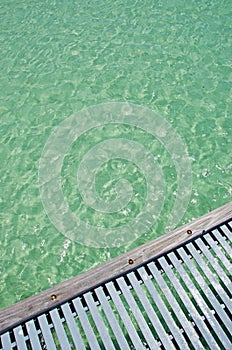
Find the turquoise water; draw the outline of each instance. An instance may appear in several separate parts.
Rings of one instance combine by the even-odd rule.
[[[123,177],[132,182],[134,193],[139,193],[139,201],[134,196],[129,207],[131,215],[91,213],[91,208],[82,206],[81,198],[76,185],[76,171],[81,158],[97,142],[115,137],[134,139],[142,144],[156,156],[164,177],[165,189],[165,199],[160,215],[148,231],[135,240],[119,246],[98,248],[69,239],[54,226],[45,211],[40,194],[38,175],[40,160],[45,144],[55,128],[71,116],[79,113],[83,109],[103,103],[116,102],[127,102],[154,110],[169,123],[182,140],[189,155],[192,175],[191,195],[184,215],[178,225],[185,223],[230,201],[231,197],[231,77],[231,5],[230,1],[130,1],[45,1],[26,0],[18,1],[2,0],[0,5],[1,27],[1,71],[0,82],[1,138],[0,161],[1,182],[0,213],[1,298],[0,307],[4,307],[29,296],[84,271],[164,233],[168,216],[173,206],[178,186],[175,164],[164,146],[143,130],[120,125],[116,129],[109,125],[90,130],[73,143],[63,162],[61,181],[64,195],[73,213],[93,226],[99,224],[105,227],[119,227],[139,213],[145,202],[147,194],[146,180],[141,170],[133,163],[120,159],[111,160],[100,167],[96,179],[96,187],[101,197],[113,200],[117,197],[114,189],[115,181]]]

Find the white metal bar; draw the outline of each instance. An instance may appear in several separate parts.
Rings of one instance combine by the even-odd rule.
[[[232,304],[230,299],[226,293],[226,292],[218,281],[214,274],[209,268],[200,255],[194,248],[192,244],[188,244],[187,247],[190,252],[194,258],[198,263],[204,273],[209,280],[210,280],[211,284],[220,297],[223,301],[231,313],[232,311]]]
[[[231,258],[232,255],[232,250],[229,245],[225,239],[217,229],[212,231],[215,237],[227,253]]]
[[[211,253],[209,248],[203,243],[202,239],[198,238],[195,242],[201,251],[205,256],[212,267],[216,272],[217,273],[217,277],[224,283],[228,290],[232,290],[232,283],[229,278],[226,274],[222,268],[218,263],[217,259],[215,259]]]
[[[113,283],[114,282],[110,282],[106,284],[106,286],[113,301],[115,306],[117,309],[120,316],[120,317],[124,323],[124,325],[130,337],[132,342],[135,347],[135,349],[142,349],[145,347],[144,346],[130,318],[130,317],[127,312]]]
[[[27,322],[26,325],[27,330],[31,346],[33,350],[40,350],[42,349],[41,344],[39,340],[38,331],[36,329],[34,322],[34,320],[31,320]]]
[[[49,350],[57,350],[55,345],[54,340],[52,336],[50,327],[49,327],[47,319],[45,314],[42,315],[37,318],[41,329],[44,340],[46,345]]]
[[[104,292],[103,293],[103,289],[101,286],[97,288],[96,287],[95,291],[100,303],[109,323],[117,341],[121,349],[130,350],[130,348],[122,331],[122,330],[119,325],[114,313]]]
[[[24,335],[23,332],[23,330],[20,324],[19,326],[18,326],[13,330],[15,337],[17,348],[21,350],[27,350],[27,348]]]
[[[50,314],[53,324],[55,330],[60,343],[62,349],[65,350],[71,350],[71,347],[69,342],[65,331],[57,309],[52,309],[54,310],[50,311]]]
[[[9,332],[4,333],[1,337],[2,345],[2,349],[5,350],[11,350],[13,346],[10,339],[10,335]]]
[[[92,349],[101,350],[98,342],[88,318],[86,314],[86,312],[83,307],[81,301],[79,297],[77,297],[77,298],[73,300],[73,304],[76,310],[79,320],[84,331],[88,341],[91,348]]]
[[[209,332],[207,327],[201,315],[200,315],[187,294],[176,276],[173,272],[171,266],[169,265],[164,257],[162,257],[158,259],[158,260],[172,284],[176,290],[185,306],[188,310],[193,319],[209,346],[214,349],[220,349],[214,338],[213,338]]]
[[[200,273],[193,263],[192,262],[190,258],[186,253],[183,248],[179,248],[178,252],[186,265],[189,269],[192,275],[192,276],[198,284],[200,288],[205,295],[212,306],[221,319],[222,322],[224,323],[228,330],[232,330],[232,323],[228,316],[223,307],[219,302]],[[199,265],[202,269],[207,274],[208,270],[207,266],[206,265],[202,259],[197,260],[197,261]],[[210,275],[207,275],[208,278],[211,284],[212,284],[212,280],[210,279]],[[192,244],[188,244],[187,247],[191,246],[193,251],[193,247]],[[197,252],[196,255],[198,254]]]
[[[91,292],[87,292],[89,293],[85,293],[84,298],[86,302],[91,314],[99,333],[101,337],[101,339],[106,348],[106,349],[113,350],[115,349],[115,347],[110,337],[107,329],[102,318],[94,301],[92,297]]]
[[[187,342],[183,336],[183,330],[178,327],[174,321],[172,317],[170,312],[169,312],[162,299],[151,280],[150,276],[148,276],[147,272],[146,272],[144,267],[140,267],[138,271],[143,281],[153,300],[153,301],[161,313],[164,320],[169,328],[170,331],[180,348],[184,350],[185,349],[189,349]],[[162,343],[162,338],[161,341]]]
[[[211,234],[206,234],[204,237],[209,245],[210,245],[216,254],[217,258],[219,258],[222,263],[231,275],[231,264],[221,250],[218,245],[212,238],[210,235]]]
[[[195,349],[199,349],[203,350],[205,349],[201,342],[200,341],[199,337],[194,328],[192,324],[187,318],[185,314],[168,286],[156,266],[154,262],[148,264],[148,266],[151,272],[162,291],[170,306],[174,312],[176,316],[180,322],[192,345],[193,345]]]
[[[231,344],[227,336],[212,312],[212,311],[208,306],[197,289],[195,285],[191,280],[189,276],[178,259],[174,253],[175,252],[172,252],[168,254],[168,255],[180,275],[180,276],[184,283],[187,287],[195,300],[199,306],[210,324],[222,343],[225,347],[225,348],[229,348]]]
[[[129,288],[126,283],[123,277],[121,277],[117,279],[117,283],[118,283],[123,294],[130,308],[130,309],[134,316],[140,328],[140,329],[144,336],[149,346],[154,349],[159,348],[157,341],[154,337],[146,321],[143,316],[143,315],[138,306],[134,298],[130,292]]]
[[[143,290],[139,282],[135,276],[133,272],[128,274],[128,277],[132,285],[132,286],[136,293],[148,316],[152,324],[158,335],[161,342],[165,348],[171,349],[175,350],[175,348],[170,338],[170,337],[164,329],[163,326],[154,310],[151,304]]]
[[[68,326],[73,339],[74,344],[77,350],[84,350],[86,349],[84,345],[83,341],[76,323],[74,319],[73,315],[71,311],[68,303],[65,303],[65,304],[61,306],[64,316]]]

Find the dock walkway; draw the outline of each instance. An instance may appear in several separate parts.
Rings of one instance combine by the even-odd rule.
[[[232,251],[232,202],[176,230],[70,280],[66,281],[43,292],[0,311],[0,350],[17,349],[21,350],[90,349],[96,350],[107,349],[205,349],[232,349],[232,267],[231,263]]]

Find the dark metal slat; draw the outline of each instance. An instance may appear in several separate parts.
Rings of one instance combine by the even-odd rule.
[[[91,325],[90,324],[89,320],[83,307],[81,301],[79,297],[77,297],[77,298],[73,300],[73,304],[77,313],[78,316],[81,324],[86,336],[88,341],[91,348],[92,349],[101,350],[98,342],[95,335]]]
[[[157,259],[171,282],[173,286],[179,295],[186,308],[189,312],[191,316],[201,333],[204,338],[211,348],[216,349],[220,349],[214,338],[213,338],[209,332],[207,327],[203,320],[202,316],[199,314],[195,307],[177,278],[173,272],[171,266],[169,265],[164,257]]]
[[[154,302],[158,308],[162,315],[171,333],[175,339],[180,348],[184,350],[185,349],[189,349],[189,347],[186,341],[183,336],[183,331],[177,326],[159,294],[155,288],[152,282],[150,277],[146,272],[144,267],[140,267],[138,271],[142,279],[144,284],[149,292]]]
[[[191,243],[186,246],[198,264],[202,269],[207,278],[209,279],[211,284],[217,292],[229,310],[232,312],[232,304],[230,299],[221,285],[215,276],[204,261],[200,255],[195,249]]]
[[[132,272],[127,275],[131,284],[137,295],[152,324],[156,331],[159,337],[161,342],[165,348],[171,349],[175,349],[175,348],[170,338],[170,337],[164,329],[159,319],[142,288],[134,273]]]
[[[70,308],[68,303],[65,303],[65,304],[61,306],[64,316],[71,334],[74,343],[77,350],[84,350],[86,349],[84,345],[83,341],[76,323],[73,315]]]
[[[143,316],[141,311],[140,310],[125,281],[123,277],[121,277],[117,279],[117,283],[118,283],[123,294],[134,316],[134,317],[138,324],[142,333],[143,333],[145,339],[150,347],[155,349],[156,347],[158,350],[158,344],[151,331],[149,328],[147,323]]]
[[[39,340],[38,331],[37,331],[33,320],[31,320],[26,323],[26,328],[28,333],[31,346],[33,350],[40,350],[42,349],[41,344]]]
[[[10,339],[10,335],[9,332],[4,333],[1,337],[2,347],[3,350],[11,350],[12,348],[12,344]]]
[[[211,253],[209,248],[203,242],[201,238],[200,238],[195,241],[197,245],[201,251],[205,256],[212,267],[216,272],[217,273],[217,277],[221,279],[221,280],[229,290],[232,290],[232,283],[229,278],[225,273],[221,266],[218,264],[217,259],[215,259]]]
[[[103,293],[103,289],[101,286],[97,288],[96,287],[95,292],[109,323],[117,341],[121,349],[130,350],[130,348],[123,333],[113,312],[111,308],[108,300],[104,292]]]
[[[50,315],[58,338],[62,349],[67,350],[71,350],[71,347],[69,342],[65,331],[57,309],[52,309],[54,310],[50,311]]]
[[[197,289],[195,285],[191,280],[189,276],[176,256],[172,251],[168,256],[176,268],[180,276],[192,295],[204,314],[208,321],[209,322],[219,338],[222,344],[228,349],[231,344],[231,343],[224,331],[221,327],[219,323],[206,303]]]
[[[53,337],[52,338],[51,330],[50,328],[46,317],[44,313],[43,315],[39,316],[38,319],[39,324],[41,329],[44,340],[47,347],[47,349],[52,350],[56,350],[56,348]]]
[[[231,265],[230,263],[221,250],[218,245],[212,238],[210,235],[211,234],[206,234],[204,237],[209,245],[210,245],[216,254],[217,258],[221,261],[230,274],[231,274]]]
[[[110,282],[106,284],[107,289],[118,311],[120,317],[124,323],[124,325],[130,337],[132,342],[136,349],[142,349],[145,347],[144,346],[130,318],[130,317],[127,312],[113,283],[114,282]]]
[[[148,266],[159,286],[163,292],[163,294],[169,303],[170,306],[179,320],[185,332],[189,338],[194,347],[194,348],[203,350],[204,348],[199,339],[199,337],[194,328],[192,324],[186,317],[184,313],[176,299],[173,295],[170,289],[164,280],[162,276],[156,266],[154,262],[148,264]]]
[[[232,330],[232,323],[228,316],[223,307],[219,302],[200,273],[198,269],[196,267],[192,262],[190,258],[184,250],[185,249],[181,248],[177,250],[179,254],[189,269],[192,275],[198,284],[200,288],[207,298],[211,304],[214,309],[217,313],[227,328],[228,330]],[[199,265],[206,274],[212,285],[212,280],[208,274],[208,269],[210,273],[211,272],[206,265],[203,260],[199,255],[197,261]],[[194,247],[190,243],[187,247],[191,246],[192,250],[194,250]],[[196,255],[198,254],[196,251]]]
[[[115,347],[109,335],[108,331],[102,318],[90,292],[84,294],[84,298],[86,302],[91,314],[99,333],[101,337],[101,339],[107,350],[113,349],[114,350],[116,348]]]

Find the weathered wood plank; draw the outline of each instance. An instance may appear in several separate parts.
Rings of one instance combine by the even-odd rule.
[[[181,227],[154,240],[136,248],[131,251],[126,253],[82,274],[61,283],[40,293],[4,309],[0,310],[0,332],[2,333],[14,325],[17,324],[23,320],[31,318],[34,314],[42,313],[50,309],[72,297],[108,280],[122,273],[126,272],[152,258],[181,244],[205,230],[217,225],[226,220],[232,217],[232,202],[231,202]],[[192,235],[187,233],[188,230],[192,231]],[[128,263],[132,258],[133,264]]]

